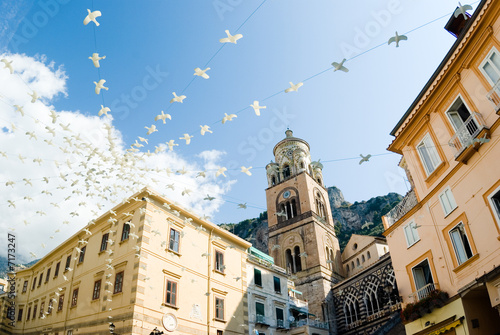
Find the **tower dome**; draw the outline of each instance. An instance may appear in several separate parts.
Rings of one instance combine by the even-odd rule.
[[[305,140],[293,136],[293,130],[287,129],[285,133],[286,137],[277,143],[272,151],[276,161],[269,163],[266,167],[269,187],[303,172],[307,172],[317,181],[322,185],[322,173],[321,164],[311,161],[310,150],[310,146]]]

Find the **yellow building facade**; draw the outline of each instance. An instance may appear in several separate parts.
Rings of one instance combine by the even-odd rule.
[[[400,203],[383,218],[386,236],[399,289],[404,301],[407,334],[439,334],[446,331],[450,334],[497,334],[500,329],[499,305],[500,273],[498,266],[500,262],[500,171],[497,167],[500,160],[500,94],[500,2],[483,0],[478,5],[473,15],[465,20],[462,16],[451,18],[446,27],[457,36],[457,40],[422,91],[391,133],[395,138],[387,150],[403,155],[399,166],[406,170],[412,188]]]
[[[65,335],[80,334],[110,334],[109,325],[113,324],[115,334],[149,334],[156,328],[170,334],[248,334],[248,313],[246,307],[246,250],[252,245],[223,229],[187,211],[150,189],[145,188],[94,221],[53,250],[31,267],[16,272],[16,327],[2,329],[4,333]]]

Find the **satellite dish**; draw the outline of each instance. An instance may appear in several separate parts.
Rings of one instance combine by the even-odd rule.
[[[289,321],[291,322],[295,321],[295,318],[293,316],[289,316]]]

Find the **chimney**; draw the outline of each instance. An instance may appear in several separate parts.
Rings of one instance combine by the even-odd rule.
[[[468,13],[466,13],[467,18],[466,20],[462,14],[461,14],[457,17],[453,14],[447,23],[444,28],[451,34],[455,37],[457,38],[462,32],[463,31],[468,19],[472,16]],[[455,8],[458,9],[459,7]]]

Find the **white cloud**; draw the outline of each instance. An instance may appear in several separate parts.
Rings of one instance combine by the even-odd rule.
[[[174,152],[167,151],[148,156],[143,153],[127,153],[120,131],[112,127],[112,118],[102,118],[84,115],[77,111],[58,111],[56,107],[50,105],[59,95],[66,95],[66,83],[68,79],[62,67],[56,67],[42,56],[35,58],[17,54],[5,54],[0,56],[13,61],[12,65],[16,71],[12,76],[7,69],[0,69],[0,185],[0,208],[2,212],[1,229],[15,228],[17,247],[17,261],[29,261],[29,252],[34,252],[39,258],[91,221],[113,207],[118,202],[146,185],[150,185],[156,190],[187,208],[192,208],[195,213],[210,215],[217,211],[223,201],[221,196],[228,191],[234,182],[228,178],[216,178],[214,171],[218,166],[218,162],[224,153],[216,150],[206,151],[198,155],[202,162],[190,161]],[[174,171],[184,169],[191,172],[183,175],[177,174],[167,175],[166,167]],[[36,90],[41,99],[32,104],[29,94],[32,90]],[[198,177],[196,171],[208,170],[206,178]],[[24,116],[15,111],[14,105],[23,106]],[[214,201],[202,201],[206,194],[217,197]],[[54,124],[49,111],[54,109],[58,117]],[[185,188],[193,191],[189,197],[180,195]],[[166,184],[175,184],[175,190],[166,189]],[[0,248],[6,249],[5,237],[0,243]],[[61,127],[69,125],[70,132]],[[15,208],[9,205],[9,200],[14,202]],[[11,186],[5,184],[10,181],[15,183]]]

